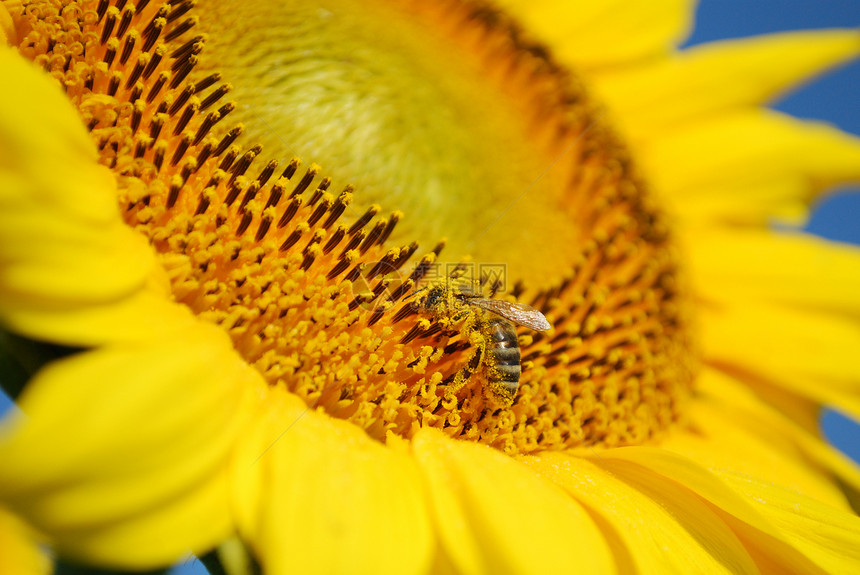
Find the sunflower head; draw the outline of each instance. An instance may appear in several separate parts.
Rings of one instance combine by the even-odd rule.
[[[170,279],[172,298],[228,332],[238,352],[274,386],[285,388],[333,416],[351,421],[382,442],[390,432],[409,438],[421,427],[437,427],[452,437],[486,443],[514,454],[598,444],[609,446],[647,442],[678,418],[693,374],[688,314],[678,274],[678,257],[663,215],[649,196],[626,151],[579,80],[505,14],[483,2],[373,4],[367,12],[346,2],[325,8],[284,7],[268,25],[254,20],[265,12],[249,10],[240,35],[229,11],[216,7],[199,17],[188,14],[191,5],[70,2],[30,5],[18,23],[21,51],[56,77],[78,108],[98,147],[100,160],[118,176],[118,203],[127,224],[149,239]],[[465,275],[491,286],[496,301],[534,307],[554,326],[546,332],[517,328],[522,376],[501,404],[485,391],[500,378],[487,342],[492,336],[484,326],[494,311],[475,307],[456,321],[423,312],[403,298],[430,282]],[[337,173],[355,177],[363,186],[339,185],[318,166],[271,156],[289,151],[282,141],[323,141]],[[291,30],[282,50],[261,56],[252,46],[282,26]],[[250,87],[261,84],[279,92],[267,103],[282,110],[269,121],[252,114],[262,96]],[[353,157],[366,147],[367,130],[373,130],[374,153],[358,162]],[[354,18],[369,24],[361,34],[346,34]],[[352,69],[379,73],[375,80],[347,75]],[[255,105],[243,108],[225,97],[232,92]],[[209,38],[216,38],[213,58],[205,59]],[[417,81],[431,74],[442,79],[439,85]],[[266,146],[248,143],[248,127]]]

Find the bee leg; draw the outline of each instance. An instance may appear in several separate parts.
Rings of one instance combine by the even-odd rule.
[[[444,384],[448,384],[450,393],[456,393],[467,383],[469,379],[480,367],[482,363],[484,355],[484,346],[477,346],[475,351],[468,363],[455,374],[453,374],[443,381]]]
[[[465,308],[451,316],[451,323],[454,324],[458,323],[463,320],[470,316],[472,312],[467,308]]]

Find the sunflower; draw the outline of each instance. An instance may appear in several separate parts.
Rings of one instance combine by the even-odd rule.
[[[547,573],[723,572],[853,573],[860,562],[860,519],[855,515],[860,471],[820,438],[816,417],[825,404],[859,414],[860,251],[796,232],[812,200],[839,182],[860,179],[860,141],[837,130],[767,111],[760,104],[789,86],[860,53],[856,31],[792,33],[675,51],[691,19],[687,3],[583,2],[436,0],[256,4],[206,1],[6,0],[0,6],[5,47],[0,54],[7,89],[0,94],[0,314],[6,377],[21,411],[7,416],[0,438],[0,502],[28,524],[64,563],[131,569],[168,566],[189,550],[238,572]]]

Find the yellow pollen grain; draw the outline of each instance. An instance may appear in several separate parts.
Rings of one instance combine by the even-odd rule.
[[[522,375],[514,403],[501,406],[486,393],[486,374],[479,369],[460,390],[451,390],[448,383],[483,342],[481,334],[447,318],[430,318],[406,299],[423,282],[446,243],[422,248],[414,242],[391,243],[399,222],[432,215],[387,210],[373,202],[352,203],[362,190],[337,189],[319,166],[266,157],[263,148],[240,141],[245,128],[228,120],[238,104],[224,99],[235,87],[218,73],[195,75],[197,64],[207,53],[193,2],[26,1],[15,19],[19,53],[39,64],[58,81],[78,109],[100,151],[100,161],[114,171],[121,192],[117,200],[127,224],[148,238],[159,255],[175,299],[229,334],[237,350],[270,384],[298,394],[309,406],[354,423],[382,442],[393,437],[410,438],[420,427],[433,426],[458,439],[482,442],[512,454],[578,446],[640,444],[652,439],[679,418],[696,365],[689,338],[688,310],[670,235],[612,130],[599,120],[572,73],[562,69],[507,16],[478,1],[451,2],[445,12],[435,3],[415,0],[410,7],[486,62],[486,76],[526,100],[540,96],[548,105],[534,116],[532,137],[550,147],[580,136],[583,124],[592,127],[569,159],[568,209],[581,236],[571,246],[553,284],[539,289],[523,283],[501,297],[541,309],[553,326],[547,333],[518,328]]]

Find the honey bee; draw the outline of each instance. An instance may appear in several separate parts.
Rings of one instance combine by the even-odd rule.
[[[551,325],[542,313],[528,305],[483,297],[473,284],[446,281],[428,286],[409,295],[417,295],[415,302],[419,312],[445,324],[454,324],[465,321],[465,331],[475,351],[465,366],[446,380],[453,392],[459,390],[473,374],[483,368],[487,388],[491,395],[503,405],[511,405],[518,389],[521,372],[521,355],[514,323],[540,332],[550,329]]]

